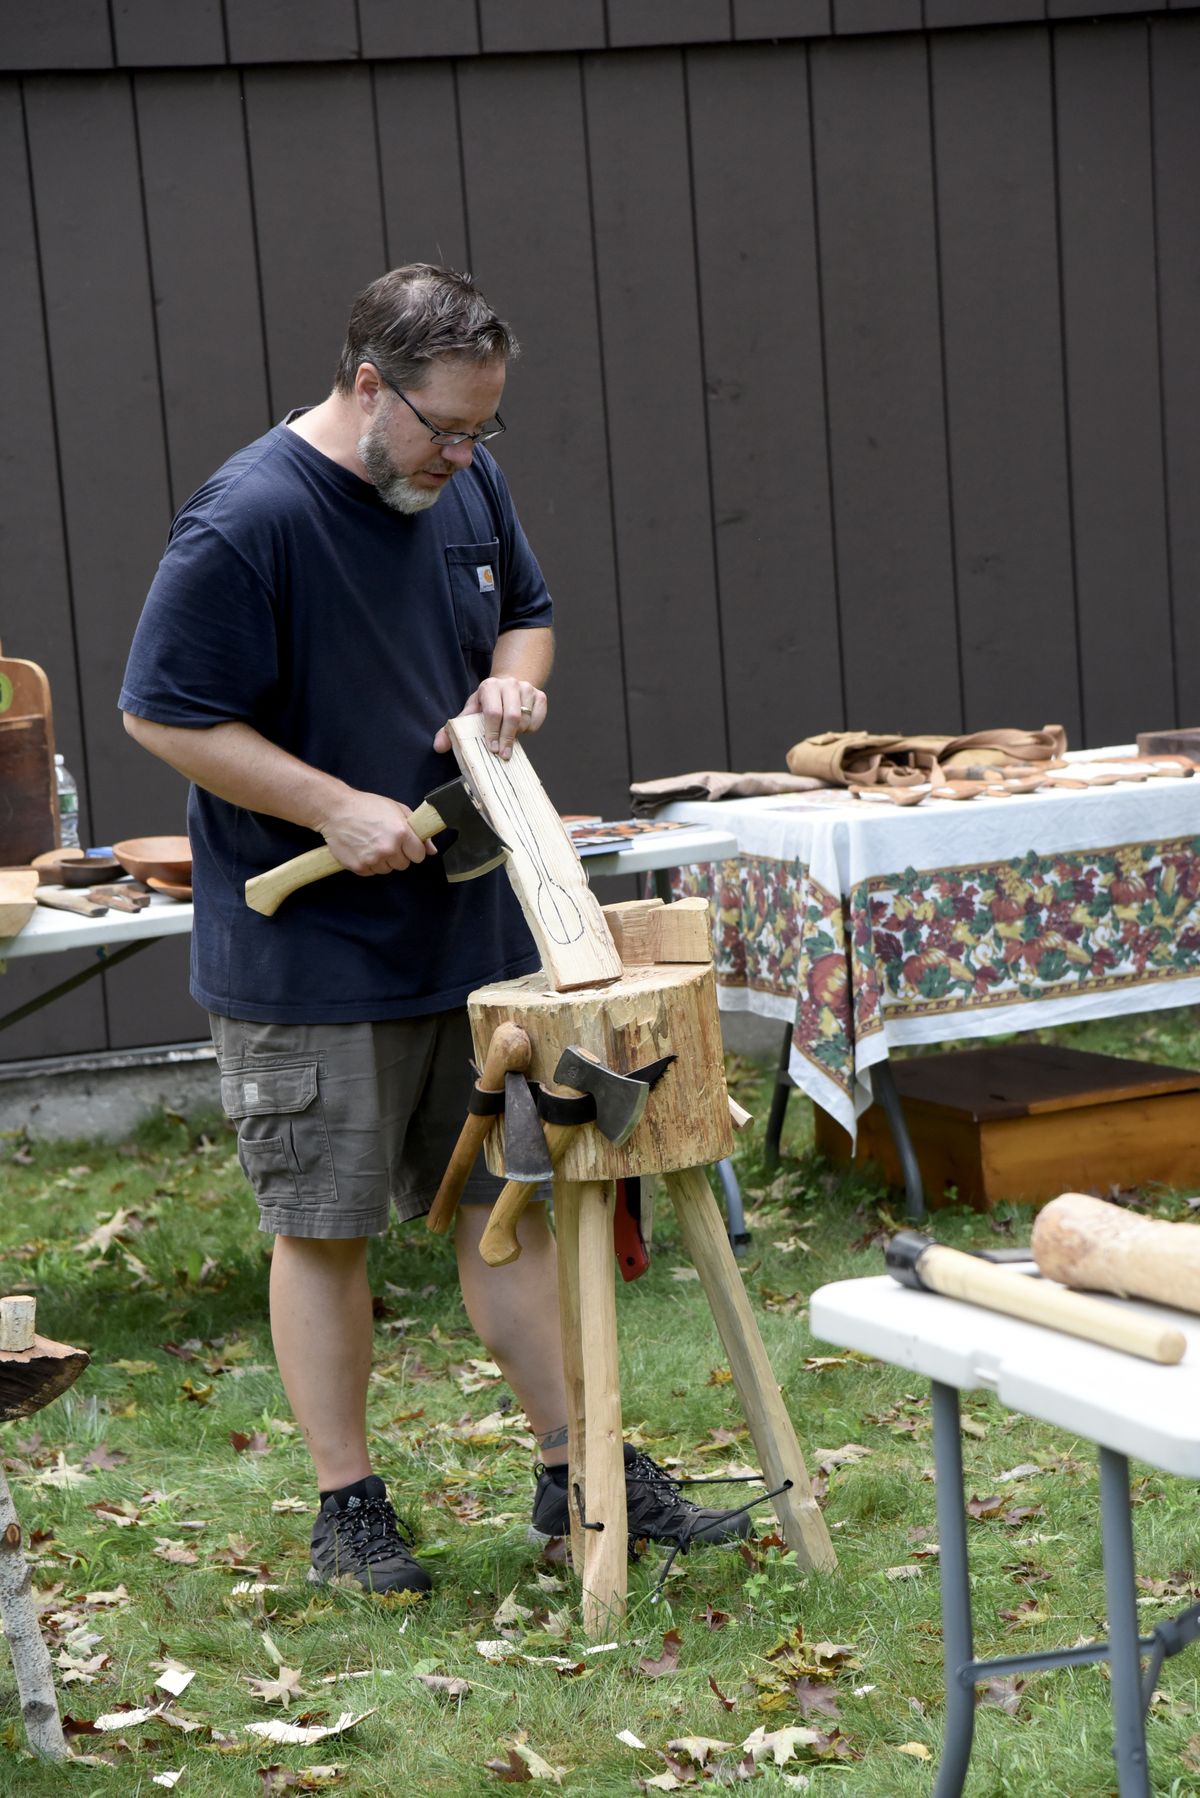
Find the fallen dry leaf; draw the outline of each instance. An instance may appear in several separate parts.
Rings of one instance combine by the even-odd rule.
[[[791,1692],[799,1714],[804,1717],[819,1713],[835,1721],[840,1719],[835,1692],[827,1685],[803,1676],[791,1682]]]
[[[502,1631],[509,1629],[520,1629],[531,1620],[534,1614],[532,1609],[519,1603],[516,1598],[515,1586],[502,1602],[494,1614],[493,1625]]]
[[[769,1753],[776,1765],[781,1765],[792,1759],[798,1746],[814,1746],[823,1740],[820,1732],[806,1727],[787,1727],[771,1732],[760,1725],[742,1744],[744,1751],[750,1755],[756,1763]]]
[[[678,1670],[682,1639],[677,1630],[672,1629],[664,1633],[660,1657],[656,1660],[643,1656],[638,1665],[638,1671],[648,1678],[656,1679]]]
[[[94,1730],[107,1733],[112,1731],[137,1727],[160,1715],[165,1706],[152,1706],[119,1708],[94,1719],[91,1726]]]
[[[83,1456],[79,1464],[82,1469],[93,1470],[109,1470],[117,1468],[129,1460],[129,1456],[124,1450],[111,1450],[106,1443],[99,1443]]]
[[[1037,1463],[1023,1463],[1015,1467],[1003,1472],[996,1476],[999,1483],[1009,1483],[1033,1475],[1039,1474],[1042,1470]]]
[[[698,1765],[704,1766],[710,1754],[721,1752],[733,1746],[731,1742],[700,1736],[685,1736],[670,1740],[666,1746],[671,1752],[684,1754]]]
[[[199,1558],[196,1550],[183,1541],[167,1538],[156,1538],[156,1545],[153,1552],[156,1557],[175,1565],[197,1565]]]
[[[319,1790],[333,1784],[343,1782],[346,1770],[342,1764],[310,1765],[300,1770],[288,1769],[278,1765],[257,1769],[262,1785],[264,1798],[271,1798],[275,1794],[292,1791],[310,1791]]]
[[[720,1689],[714,1678],[710,1675],[708,1679],[709,1687],[719,1702],[726,1711],[730,1711],[736,1708],[736,1700],[726,1697]]]
[[[980,1705],[1000,1708],[1011,1715],[1017,1714],[1027,1681],[1014,1676],[981,1682],[977,1688],[977,1701]]]
[[[270,1452],[271,1444],[265,1432],[257,1430],[249,1434],[237,1431],[229,1431],[229,1440],[236,1453],[241,1454],[265,1455]]]
[[[289,1724],[281,1720],[243,1725],[244,1731],[274,1742],[307,1745],[334,1735],[345,1733],[370,1716],[376,1714],[377,1706],[365,1712],[356,1714],[348,1711],[342,1713],[334,1724],[327,1726],[307,1726]]]
[[[270,1679],[247,1677],[246,1682],[251,1692],[263,1702],[287,1705],[302,1696],[300,1669],[279,1665],[277,1677]]]
[[[967,1515],[975,1519],[984,1519],[994,1517],[1002,1513],[1007,1502],[1003,1496],[996,1495],[985,1498],[971,1497],[966,1506]]]
[[[636,1750],[644,1750],[647,1745],[630,1730],[624,1729],[616,1733],[618,1739],[626,1745]]]
[[[52,1467],[44,1469],[35,1475],[32,1482],[35,1486],[57,1488],[67,1490],[79,1487],[87,1483],[91,1477],[87,1472],[67,1463],[65,1453],[60,1450]]]
[[[465,1678],[432,1674],[417,1674],[413,1677],[434,1695],[447,1699],[458,1700],[469,1694],[472,1688],[469,1681]]]
[[[920,1760],[925,1761],[931,1759],[931,1751],[923,1744],[916,1742],[910,1742],[897,1746],[896,1751]]]
[[[72,1654],[64,1646],[54,1659],[54,1665],[60,1669],[59,1683],[63,1686],[74,1683],[88,1684],[95,1683],[96,1676],[108,1664],[111,1657],[105,1653],[99,1653],[89,1658]]]
[[[519,1783],[531,1781],[533,1776],[527,1764],[517,1753],[515,1749],[510,1747],[504,1760],[496,1758],[490,1759],[484,1763],[487,1770],[491,1772],[500,1780],[507,1783]]]

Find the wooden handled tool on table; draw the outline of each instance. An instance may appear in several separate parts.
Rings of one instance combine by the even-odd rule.
[[[1083,1194],[1066,1193],[1050,1201],[1038,1215],[1032,1230],[1032,1252],[1041,1272],[1064,1285],[1153,1300],[1200,1313],[1200,1225],[1140,1217],[1119,1206]]]
[[[455,1216],[463,1188],[496,1115],[489,1109],[479,1113],[473,1110],[466,1119],[437,1193],[426,1219],[428,1230],[441,1235],[448,1230]],[[523,1074],[530,1062],[531,1048],[528,1034],[516,1024],[500,1024],[494,1032],[477,1085],[480,1094],[496,1094],[504,1092],[508,1073]]]
[[[414,833],[424,842],[445,829],[455,829],[459,836],[441,858],[447,880],[453,883],[475,878],[502,864],[510,851],[481,813],[461,776],[431,792],[407,820]],[[271,917],[285,898],[300,888],[345,869],[326,845],[305,853],[248,880],[245,887],[246,904],[264,916]]]
[[[969,1254],[939,1245],[918,1232],[902,1231],[892,1238],[885,1252],[887,1268],[901,1284],[956,1298],[1160,1363],[1173,1364],[1183,1359],[1187,1340],[1179,1330],[1121,1311],[1119,1307],[994,1265]]]

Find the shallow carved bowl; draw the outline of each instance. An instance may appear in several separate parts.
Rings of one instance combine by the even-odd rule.
[[[116,843],[113,847],[114,853],[122,868],[137,879],[145,881],[151,877],[181,885],[190,884],[192,865],[190,844],[186,836],[157,836],[131,839]]]

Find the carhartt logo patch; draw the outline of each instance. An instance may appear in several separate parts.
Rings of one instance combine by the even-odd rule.
[[[259,1097],[259,1084],[255,1081],[244,1082],[243,1092],[244,1102],[248,1105],[257,1104]]]
[[[491,565],[476,566],[476,573],[480,592],[492,592],[495,588],[495,577]]]

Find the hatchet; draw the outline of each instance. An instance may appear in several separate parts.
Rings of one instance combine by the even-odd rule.
[[[449,828],[458,831],[457,840],[440,856],[447,880],[453,883],[475,879],[503,863],[510,851],[484,816],[462,776],[433,790],[408,819],[409,827],[424,841]],[[271,917],[285,898],[303,886],[346,869],[325,845],[251,878],[244,887],[247,905],[264,916]]]
[[[1124,1310],[1118,1305],[1015,1272],[1004,1271],[972,1255],[937,1243],[923,1234],[908,1230],[897,1233],[886,1246],[885,1262],[889,1272],[902,1285],[927,1290],[1013,1316],[1163,1364],[1179,1363],[1185,1353],[1186,1339],[1180,1330]]]

